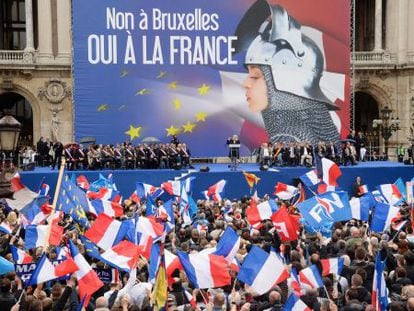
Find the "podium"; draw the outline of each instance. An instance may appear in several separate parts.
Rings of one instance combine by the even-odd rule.
[[[238,161],[239,158],[240,144],[230,144],[228,145],[229,149],[229,152],[231,161],[230,170],[233,171],[237,171]]]

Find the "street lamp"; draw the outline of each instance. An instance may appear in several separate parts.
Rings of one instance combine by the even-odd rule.
[[[15,169],[12,163],[12,154],[16,149],[18,141],[21,128],[21,124],[6,110],[4,117],[0,119],[0,149],[3,154],[1,161],[0,184],[0,198],[13,198],[13,190],[12,192],[11,187],[10,178],[14,175]]]
[[[395,118],[390,114],[394,111],[387,106],[386,106],[380,111],[381,113],[381,119],[374,119],[372,124],[374,129],[377,129],[383,138],[384,140],[385,150],[385,154],[388,159],[388,144],[389,140],[392,135],[393,132],[400,130],[400,120],[397,118],[399,117]]]

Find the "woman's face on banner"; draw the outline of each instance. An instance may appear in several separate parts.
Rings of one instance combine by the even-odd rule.
[[[263,73],[258,65],[248,65],[248,75],[246,79],[243,84],[243,86],[246,90],[246,101],[247,99],[249,109],[253,112],[260,112],[266,108],[268,103],[267,92],[267,88]]]

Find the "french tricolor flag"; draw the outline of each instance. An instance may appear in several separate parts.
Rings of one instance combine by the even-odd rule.
[[[155,239],[156,238],[160,236],[164,233],[164,228],[163,224],[156,222],[156,219],[152,216],[147,217],[141,216],[140,218],[139,216],[136,226],[136,231],[150,236]]]
[[[12,253],[13,261],[17,264],[25,264],[33,262],[33,258],[23,250],[20,249],[12,245],[10,245],[11,253]]]
[[[338,276],[339,276],[343,268],[344,264],[344,260],[341,256],[336,258],[323,259],[321,260],[322,270],[322,276],[326,276],[330,274],[334,274]]]
[[[237,278],[241,281],[249,285],[257,294],[261,295],[267,292],[277,284],[285,280],[289,277],[289,273],[286,268],[281,259],[277,256],[275,252],[268,253],[256,246],[253,246],[243,262]]]
[[[317,267],[315,264],[311,266],[304,269],[299,272],[299,279],[301,284],[303,285],[307,285],[311,288],[316,288],[323,287],[324,285],[321,277]]]
[[[372,220],[370,226],[371,230],[375,232],[382,232],[389,228],[389,227],[394,220],[399,216],[399,207],[383,203],[381,203],[377,202]]]
[[[321,163],[322,161],[322,181],[329,186],[337,187],[337,180],[342,174],[342,173],[340,169],[336,163],[326,158],[322,158]]]
[[[79,269],[77,265],[73,259],[69,258],[57,265],[53,265],[51,261],[46,257],[46,253],[43,253],[43,255],[37,264],[35,269],[29,281],[29,285],[34,285],[42,283],[62,277],[69,274],[73,273]]]
[[[318,178],[316,170],[313,170],[299,177],[302,182],[308,187],[311,187],[317,185],[320,181],[320,179]]]
[[[184,270],[179,259],[177,256],[166,249],[164,249],[165,263],[166,272],[168,279],[169,285],[174,283],[172,276],[173,272],[177,269],[180,270]],[[160,262],[160,245],[160,243],[152,244],[151,252],[150,256],[149,275],[149,279],[151,283],[154,283]]]
[[[215,254],[218,255],[224,256],[227,262],[230,264],[232,263],[240,247],[241,238],[231,227],[227,227],[222,236],[221,236],[216,248]]]
[[[49,225],[30,225],[26,227],[25,240],[25,249],[30,249],[40,247],[44,247],[48,245],[59,245],[62,237],[64,228],[53,223],[49,229]]]
[[[89,190],[90,184],[89,186],[89,181],[87,179],[85,175],[80,175],[76,178],[76,182],[79,187],[85,190]]]
[[[197,307],[197,306],[196,302],[195,297],[186,290],[183,287],[183,291],[188,302],[195,310]]]
[[[32,202],[38,195],[39,194],[33,191],[32,191],[23,184],[20,177],[19,173],[16,173],[12,179],[10,180],[11,184],[11,190],[15,192],[14,193],[13,195],[14,199],[6,199],[7,204],[9,205],[11,209],[15,209],[20,210],[24,207]]]
[[[349,202],[351,209],[352,218],[363,221],[368,221],[369,217],[370,207],[370,201],[369,197],[362,197],[360,198],[352,198]]]
[[[298,193],[298,188],[297,188],[293,186],[278,182],[275,188],[275,190],[274,195],[275,195],[280,199],[285,200],[289,200],[293,197]]]
[[[120,217],[124,214],[122,206],[119,203],[106,200],[102,200],[96,199],[98,200],[91,200],[89,201],[88,212],[96,216],[101,215],[99,214],[104,213],[112,217]]]
[[[392,184],[383,184],[377,187],[380,192],[387,202],[392,205],[398,205],[403,198],[403,197],[400,191],[397,186],[398,185]]]
[[[231,278],[227,267],[228,265],[224,257],[212,254],[205,253],[189,254],[182,252],[178,252],[178,256],[182,266],[183,267],[188,278],[195,288],[212,288],[224,286],[231,284]]]
[[[302,300],[295,295],[293,294],[291,294],[287,300],[283,308],[283,311],[311,311],[312,309],[307,306]]]
[[[402,221],[392,226],[393,229],[397,231],[401,231],[404,226],[408,223],[408,220],[404,220],[406,221]]]
[[[38,192],[39,195],[42,196],[47,196],[49,192],[50,188],[50,186],[48,184],[44,183],[42,183],[40,190]]]
[[[156,187],[150,184],[143,183],[141,182],[137,182],[136,184],[136,188],[137,196],[142,199],[145,198],[147,198],[148,195],[153,199],[157,198],[163,194],[164,190],[159,187]]]
[[[226,180],[222,179],[215,184],[209,187],[208,191],[207,192],[207,196],[213,198],[214,202],[218,202],[222,200],[222,196],[224,193],[224,189],[227,182]]]
[[[388,304],[389,304],[388,291],[383,270],[384,272],[384,262],[381,261],[381,253],[379,252],[376,259],[372,288],[372,299],[371,303],[375,310],[379,311],[383,311],[387,310]]]
[[[406,200],[408,204],[413,204],[414,202],[413,196],[414,192],[414,178],[410,179],[412,180],[406,182]]]
[[[69,244],[70,252],[72,257],[79,269],[76,273],[77,277],[79,292],[79,296],[83,298],[86,297],[85,305],[87,305],[90,298],[96,291],[104,285],[102,281],[101,281],[96,273],[85,259],[70,239]]]
[[[172,180],[162,183],[161,188],[163,189],[169,194],[173,196],[180,196],[181,194],[181,181],[179,180],[173,181]]]
[[[250,200],[250,204],[249,208],[246,209],[246,213],[249,223],[253,225],[259,223],[263,220],[268,219],[272,218],[271,217],[278,209],[277,203],[273,200],[271,200],[265,201],[259,204],[257,204],[255,200]]]
[[[107,215],[102,212],[97,218],[90,228],[85,232],[85,237],[99,246],[105,250],[109,250],[113,246],[117,244],[123,239],[127,232],[128,228],[124,223],[114,219]]]
[[[12,234],[13,229],[5,219],[1,224],[0,222],[0,231],[6,234]]]
[[[86,194],[87,198],[91,200],[105,200],[117,202],[120,202],[122,198],[119,192],[113,189],[101,187],[98,192],[88,191]]]
[[[101,256],[102,260],[108,264],[118,269],[129,273],[133,268],[137,262],[139,258],[141,248],[133,243],[126,240],[119,243],[113,247],[105,251]]]

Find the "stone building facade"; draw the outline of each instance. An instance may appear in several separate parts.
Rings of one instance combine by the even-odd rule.
[[[71,66],[72,62],[71,21],[71,0],[1,0],[0,5],[0,107],[10,102],[19,102],[20,108],[16,108],[18,120],[24,123],[23,137],[34,144],[41,136],[53,139],[58,139],[65,143],[73,140],[74,108],[72,100],[73,87]],[[383,138],[372,128],[372,121],[379,118],[381,109],[387,106],[393,110],[392,115],[400,121],[400,130],[391,135],[390,148],[400,143],[407,144],[413,138],[414,108],[414,39],[414,19],[410,18],[414,13],[414,0],[354,0],[355,10],[355,51],[351,57],[354,67],[353,84],[355,93],[354,117],[350,128],[365,132],[371,145],[383,145]]]

